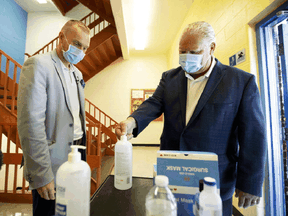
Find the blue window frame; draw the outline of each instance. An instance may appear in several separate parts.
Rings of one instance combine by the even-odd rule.
[[[285,165],[283,158],[283,152],[284,154],[284,158],[287,158],[287,154],[283,148],[286,146],[286,141],[285,128],[288,128],[288,107],[287,70],[288,49],[287,44],[288,30],[286,21],[288,16],[284,14],[280,16],[277,16],[277,12],[282,11],[288,11],[288,1],[256,25],[257,49],[258,54],[260,86],[262,101],[265,112],[268,140],[268,151],[266,167],[265,184],[265,207],[266,215],[279,216],[286,215],[287,208],[285,200],[285,189],[284,178],[287,174],[284,175],[284,171],[287,167],[287,160]],[[281,49],[281,43],[283,44]]]

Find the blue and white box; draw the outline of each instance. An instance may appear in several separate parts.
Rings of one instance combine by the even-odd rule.
[[[193,212],[193,206],[195,203],[195,197],[196,193],[199,193],[199,180],[204,179],[204,177],[211,177],[216,180],[217,184],[218,193],[220,194],[220,187],[218,165],[218,158],[217,154],[208,152],[190,151],[157,151],[157,175],[166,175],[169,179],[169,187],[173,193],[177,201],[177,216],[195,216]]]

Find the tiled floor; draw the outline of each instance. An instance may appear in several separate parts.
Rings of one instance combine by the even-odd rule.
[[[153,177],[153,164],[156,164],[157,150],[159,150],[159,147],[140,147],[136,146],[138,147],[133,147],[133,176],[140,177]],[[32,205],[28,204],[18,204],[0,203],[0,216],[32,216]],[[114,174],[114,170],[112,170],[112,174]]]

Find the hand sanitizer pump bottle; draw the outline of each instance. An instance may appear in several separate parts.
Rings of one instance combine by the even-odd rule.
[[[115,148],[115,166],[114,173],[115,171],[114,178],[114,187],[119,190],[126,190],[131,188],[132,186],[132,145],[128,140],[127,142],[127,137],[128,136],[125,135],[121,136],[121,140],[116,143]]]
[[[56,199],[55,216],[64,216],[62,215],[71,216],[90,216],[90,195],[91,175],[91,171],[89,165],[85,161],[81,160],[81,155],[79,151],[78,153],[78,148],[85,149],[86,147],[78,145],[72,145],[71,147],[72,151],[68,155],[68,161],[62,164],[59,168],[56,174]]]

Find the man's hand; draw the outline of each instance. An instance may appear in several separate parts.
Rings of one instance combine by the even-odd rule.
[[[117,136],[117,137],[120,141],[121,136],[123,135],[127,135],[127,139],[129,140],[134,137],[133,136],[132,133],[134,128],[136,128],[136,122],[134,118],[133,117],[129,117],[129,118],[119,123],[116,127],[115,132]]]
[[[238,205],[239,208],[243,207],[245,209],[251,206],[253,206],[257,204],[259,204],[260,200],[260,197],[252,195],[248,193],[243,192],[238,189],[236,189],[235,192],[236,192],[235,197],[238,198],[239,198]]]
[[[41,197],[47,200],[55,200],[55,192],[56,194],[54,187],[54,178],[51,182],[44,186],[37,189],[37,191]]]

